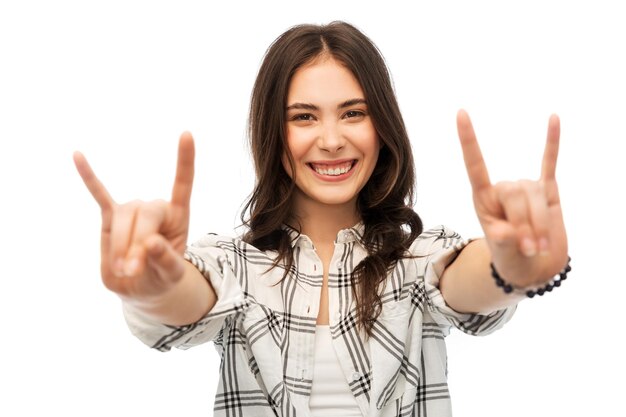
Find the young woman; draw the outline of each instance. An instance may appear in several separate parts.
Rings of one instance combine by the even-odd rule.
[[[76,166],[90,192],[102,208],[102,277],[106,286],[123,298],[128,324],[135,335],[155,349],[185,348],[213,339],[221,355],[220,378],[215,404],[215,416],[449,416],[451,412],[446,380],[446,355],[444,339],[452,325],[469,334],[487,334],[507,322],[521,298],[551,289],[561,281],[552,281],[568,262],[567,243],[555,177],[559,132],[558,117],[551,117],[540,179],[491,184],[467,113],[459,111],[457,123],[475,207],[486,238],[466,242],[444,226],[425,231],[412,206],[414,171],[410,144],[383,59],[371,41],[350,24],[337,22],[322,26],[304,25],[289,29],[271,45],[262,64],[252,94],[249,129],[257,180],[243,216],[249,231],[241,238],[207,235],[190,247],[186,247],[193,176],[194,144],[188,132],[180,137],[176,178],[170,201],[115,203],[80,153],[75,155]]]

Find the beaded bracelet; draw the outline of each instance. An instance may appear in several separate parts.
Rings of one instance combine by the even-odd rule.
[[[529,290],[515,287],[505,282],[496,270],[493,263],[490,264],[492,277],[494,278],[497,286],[502,288],[505,293],[511,293],[515,291],[524,294],[528,297],[531,298],[537,295],[541,296],[546,292],[551,292],[555,287],[559,287],[562,281],[567,280],[567,275],[571,270],[570,263],[571,259],[568,255],[568,260],[564,268],[559,272],[558,277],[553,278],[549,283],[542,287],[537,289]]]

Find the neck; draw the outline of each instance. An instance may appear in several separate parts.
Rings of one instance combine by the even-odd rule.
[[[294,202],[295,223],[299,222],[301,228],[301,232],[306,235],[316,244],[330,244],[335,240],[339,231],[353,226],[360,220],[360,216],[357,211],[356,206],[356,199],[350,201],[343,204],[334,204],[330,205],[311,200],[306,198],[296,198]]]

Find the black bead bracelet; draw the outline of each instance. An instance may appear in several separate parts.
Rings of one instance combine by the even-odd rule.
[[[515,287],[510,284],[505,282],[496,270],[493,263],[490,264],[491,270],[491,274],[495,281],[497,286],[502,288],[505,293],[509,293],[516,292],[525,294],[527,297],[531,298],[537,295],[541,296],[547,292],[551,292],[555,287],[559,287],[563,281],[567,280],[567,275],[571,270],[570,262],[572,258],[568,257],[568,260],[564,268],[559,272],[558,277],[553,278],[548,284],[540,288],[529,290]]]

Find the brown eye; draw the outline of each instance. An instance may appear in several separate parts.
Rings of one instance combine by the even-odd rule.
[[[360,117],[365,115],[364,112],[355,110],[351,110],[347,112],[346,112],[344,116],[346,118],[351,118]]]
[[[313,120],[313,115],[309,113],[306,113],[302,114],[297,114],[293,116],[292,116],[291,120],[296,121],[309,121]]]

